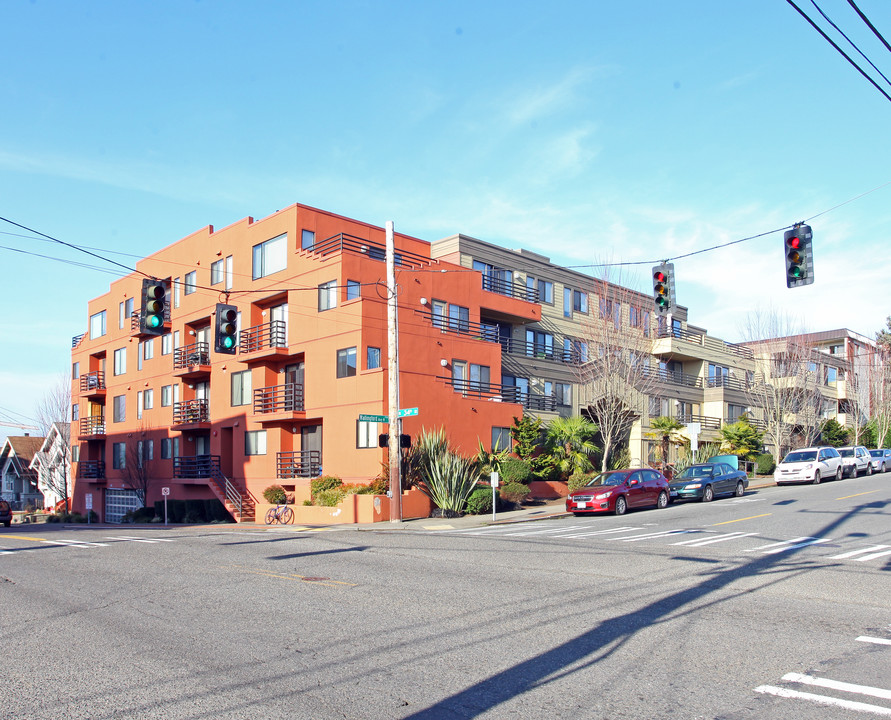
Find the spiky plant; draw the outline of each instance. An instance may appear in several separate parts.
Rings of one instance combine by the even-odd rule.
[[[473,459],[466,458],[453,451],[450,447],[442,428],[437,431],[422,431],[415,446],[413,461],[413,469],[419,477],[417,485],[441,510],[450,515],[458,515],[464,510],[467,500],[480,478],[479,464]]]

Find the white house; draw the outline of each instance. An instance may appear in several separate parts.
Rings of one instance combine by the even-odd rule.
[[[43,495],[43,506],[48,509],[69,496],[71,487],[70,472],[71,453],[70,448],[70,423],[57,422],[52,425],[50,431],[38,451],[34,455],[29,468],[37,473],[37,487]]]

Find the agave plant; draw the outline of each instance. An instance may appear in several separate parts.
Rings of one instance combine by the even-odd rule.
[[[412,468],[417,474],[417,486],[444,512],[451,515],[458,515],[464,510],[467,500],[480,478],[480,468],[476,460],[463,457],[450,448],[443,429],[435,431],[422,431],[413,450]]]

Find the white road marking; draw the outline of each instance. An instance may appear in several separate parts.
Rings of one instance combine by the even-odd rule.
[[[146,539],[131,537],[124,537],[106,536],[105,539],[120,541],[126,541],[148,543],[154,544],[159,541],[154,540]],[[165,540],[168,542],[171,540]]]
[[[797,673],[789,673],[783,676],[782,680],[788,682],[793,682],[831,689],[855,694],[859,694],[884,699],[891,699],[891,690],[867,686],[859,685]]]
[[[639,530],[642,528],[630,526],[617,527],[619,528],[598,530],[560,536],[567,539],[587,537],[599,535],[615,534],[617,533],[630,532]],[[608,538],[612,540],[616,538]]]
[[[794,690],[765,685],[757,687],[754,691],[786,698],[807,700],[826,705],[891,717],[891,709],[871,704],[802,692]]]
[[[891,639],[878,638],[874,637],[866,636],[861,636],[856,638],[857,641],[874,643],[875,644],[891,645]]]
[[[680,534],[685,534],[703,532],[700,530],[683,529],[679,530],[662,531],[655,533],[650,533],[628,537],[608,538],[608,540],[613,540],[625,542],[635,542],[639,540],[660,538]]]
[[[738,539],[758,534],[754,533],[732,532],[706,539],[697,538],[672,544],[676,546],[682,546],[699,547],[728,540]]]
[[[876,545],[851,551],[830,557],[829,559],[846,559],[868,552],[880,550],[891,547],[887,545]],[[871,556],[872,558],[887,554],[891,554],[891,549],[886,553],[878,553],[875,555]]]
[[[48,544],[62,546],[86,548],[97,547],[107,547],[108,543],[94,543],[85,541],[63,540],[44,540],[39,541]]]
[[[832,538],[817,538],[805,536],[789,540],[769,544],[750,549],[746,552],[754,552],[763,551],[763,554],[775,554],[815,544],[829,542]]]
[[[573,526],[564,527],[543,529],[530,531],[528,530],[520,532],[507,532],[504,534],[511,536],[526,536],[540,534],[562,533],[589,527],[585,525],[571,525]]]

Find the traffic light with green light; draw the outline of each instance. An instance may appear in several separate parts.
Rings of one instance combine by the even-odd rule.
[[[163,335],[166,331],[165,325],[167,309],[167,288],[164,282],[151,278],[143,279],[142,298],[139,320],[141,334],[156,336]]]
[[[814,283],[814,275],[812,241],[812,231],[810,225],[800,224],[784,233],[784,247],[787,289]]]
[[[219,303],[216,306],[216,319],[215,324],[214,347],[216,352],[224,354],[235,354],[237,350],[236,336],[237,332],[237,319],[238,313],[237,308],[233,305]]]
[[[667,315],[673,312],[676,307],[676,298],[674,284],[674,268],[672,263],[662,263],[652,268],[653,286],[653,296],[656,313],[661,316]]]

